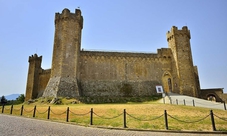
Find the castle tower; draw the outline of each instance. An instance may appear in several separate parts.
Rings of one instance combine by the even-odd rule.
[[[182,30],[178,30],[178,28],[174,26],[173,26],[170,31],[167,32],[167,39],[169,48],[171,48],[173,56],[173,63],[172,61],[173,67],[173,75],[175,75],[174,80],[175,78],[175,87],[173,91],[174,92],[181,94],[197,97],[198,95],[198,85],[197,83],[193,64],[192,55],[190,44],[190,40],[191,36],[190,37],[190,32],[186,26],[182,27]]]
[[[78,9],[75,10],[75,13],[70,13],[69,9],[64,9],[61,14],[56,12],[55,17],[55,32],[53,52],[51,74],[50,79],[45,90],[43,94],[44,97],[75,97],[79,96],[79,90],[77,82],[79,80],[77,74],[78,76],[78,62],[80,54],[81,42],[81,31],[83,27],[83,18],[81,15],[81,11]]]
[[[28,59],[29,65],[27,80],[26,90],[25,101],[29,101],[27,100],[32,99],[37,98],[38,92],[38,87],[39,75],[39,71],[41,68],[42,56],[38,57],[38,56],[39,55],[35,54],[31,56],[29,56],[29,61]]]

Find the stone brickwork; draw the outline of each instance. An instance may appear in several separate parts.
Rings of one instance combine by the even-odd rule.
[[[29,66],[27,79],[26,94],[25,93],[26,97],[25,100],[33,99],[37,97],[38,93],[38,87],[39,75],[39,71],[41,68],[42,56],[39,57],[37,54],[33,54],[35,55],[29,56],[29,60],[28,61],[30,65]]]
[[[190,43],[190,32],[186,26],[178,30],[178,28],[174,26],[167,33],[168,48],[162,48],[157,50],[157,53],[143,53],[121,52],[113,52],[87,51],[81,50],[81,31],[83,27],[83,18],[79,9],[75,9],[75,13],[71,13],[68,9],[64,9],[61,13],[55,13],[55,31],[52,64],[52,68],[48,70],[42,70],[41,65],[42,58],[36,55],[29,57],[29,68],[26,92],[26,100],[33,99],[41,96],[46,97],[109,97],[140,97],[157,95],[155,85],[162,85],[166,93],[171,92],[197,97],[201,94],[197,67],[193,65],[192,55]]]
[[[55,18],[55,29],[54,46],[52,62],[52,68],[50,80],[48,83],[46,88],[43,94],[44,97],[55,97],[59,96],[66,97],[68,96],[73,97],[79,96],[79,90],[77,82],[78,82],[77,74],[78,68],[78,63],[80,52],[81,36],[81,32],[83,25],[83,18],[81,15],[81,11],[77,9],[76,9],[75,13],[70,13],[69,9],[64,9],[60,15],[60,13],[56,13]]]
[[[46,87],[50,77],[50,69],[48,70],[44,70],[41,68],[42,56],[39,57],[37,54],[33,54],[35,55],[30,56],[28,62],[29,60],[29,67],[27,79],[27,82],[25,98],[26,101],[30,99],[34,99],[41,96],[43,92]]]
[[[190,37],[190,32],[186,26],[181,29],[183,30],[178,30],[177,27],[172,27],[171,31],[168,31],[167,35],[167,39],[169,46],[169,47],[172,51],[173,55],[173,67],[177,68],[172,72],[174,73],[178,76],[173,78],[181,79],[176,82],[176,83],[178,86],[179,93],[191,96],[198,97],[198,93],[199,87],[197,84],[196,75],[195,70],[193,64],[191,48],[190,44],[190,40],[191,36]]]
[[[51,72],[51,69],[47,69],[47,70],[40,69],[39,75],[39,79],[38,92],[38,97],[41,97],[49,81]]]
[[[208,100],[212,100],[213,99],[214,101],[221,102],[227,102],[227,94],[225,93],[223,93],[223,88],[212,88],[210,89],[201,89],[200,98]]]
[[[162,49],[168,51],[167,57],[164,57],[160,49],[158,54],[133,53],[113,52],[101,52],[81,51],[80,66],[80,78],[81,90],[84,96],[150,96],[156,94],[155,86],[161,84],[162,84],[162,78],[163,74],[167,69],[171,68],[171,53],[169,49]]]

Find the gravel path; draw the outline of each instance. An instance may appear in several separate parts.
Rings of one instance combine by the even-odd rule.
[[[204,134],[180,133],[160,132],[140,131],[134,131],[120,130],[102,129],[98,128],[86,127],[75,125],[68,124],[64,123],[60,123],[48,121],[34,119],[8,115],[0,114],[0,136],[154,136],[166,136],[164,135],[173,136],[196,136],[203,135],[208,136],[212,136],[215,134]],[[220,135],[222,134],[218,134],[216,135]]]

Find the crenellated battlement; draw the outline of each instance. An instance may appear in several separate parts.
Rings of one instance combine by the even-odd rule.
[[[156,60],[171,59],[172,54],[170,49],[168,48],[162,48],[157,50],[157,53],[141,53],[125,52],[110,52],[94,51],[81,51],[80,55],[82,56],[80,57],[84,57],[98,59],[106,58],[119,59],[129,59],[127,58],[134,59],[143,59],[152,60]]]
[[[29,58],[28,62],[36,60],[40,60],[41,61],[42,60],[42,56],[39,56],[36,54],[29,56]]]
[[[171,29],[171,31],[168,31],[166,35],[167,37],[167,41],[171,40],[174,36],[186,36],[190,39],[191,39],[190,32],[190,30],[186,27],[188,26],[183,26],[181,30],[177,30],[179,29],[175,26],[174,25]]]
[[[172,54],[171,49],[167,48],[162,48],[157,50],[158,52],[158,57],[161,58],[171,58]]]
[[[55,24],[60,21],[65,21],[69,20],[78,21],[80,24],[82,30],[83,27],[83,15],[82,17],[80,9],[75,9],[75,13],[71,13],[69,9],[65,8],[62,12],[63,13],[55,13]]]

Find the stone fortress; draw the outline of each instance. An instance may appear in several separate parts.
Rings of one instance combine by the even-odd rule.
[[[45,70],[41,68],[42,57],[35,54],[29,57],[29,65],[26,90],[26,100],[33,99],[40,97],[69,97],[73,98],[86,97],[147,97],[157,95],[156,89],[156,85],[162,85],[164,92],[168,93],[171,92],[206,99],[211,96],[216,98],[217,101],[227,101],[227,94],[223,94],[223,88],[205,89],[200,89],[198,73],[197,67],[193,63],[192,54],[190,44],[190,30],[185,26],[180,29],[174,26],[167,33],[168,48],[162,48],[157,50],[157,53],[143,53],[121,52],[86,51],[81,50],[81,34],[83,26],[83,17],[80,10],[76,8],[75,13],[71,13],[68,9],[64,9],[61,13],[55,13],[55,31],[53,52],[51,69]]]

